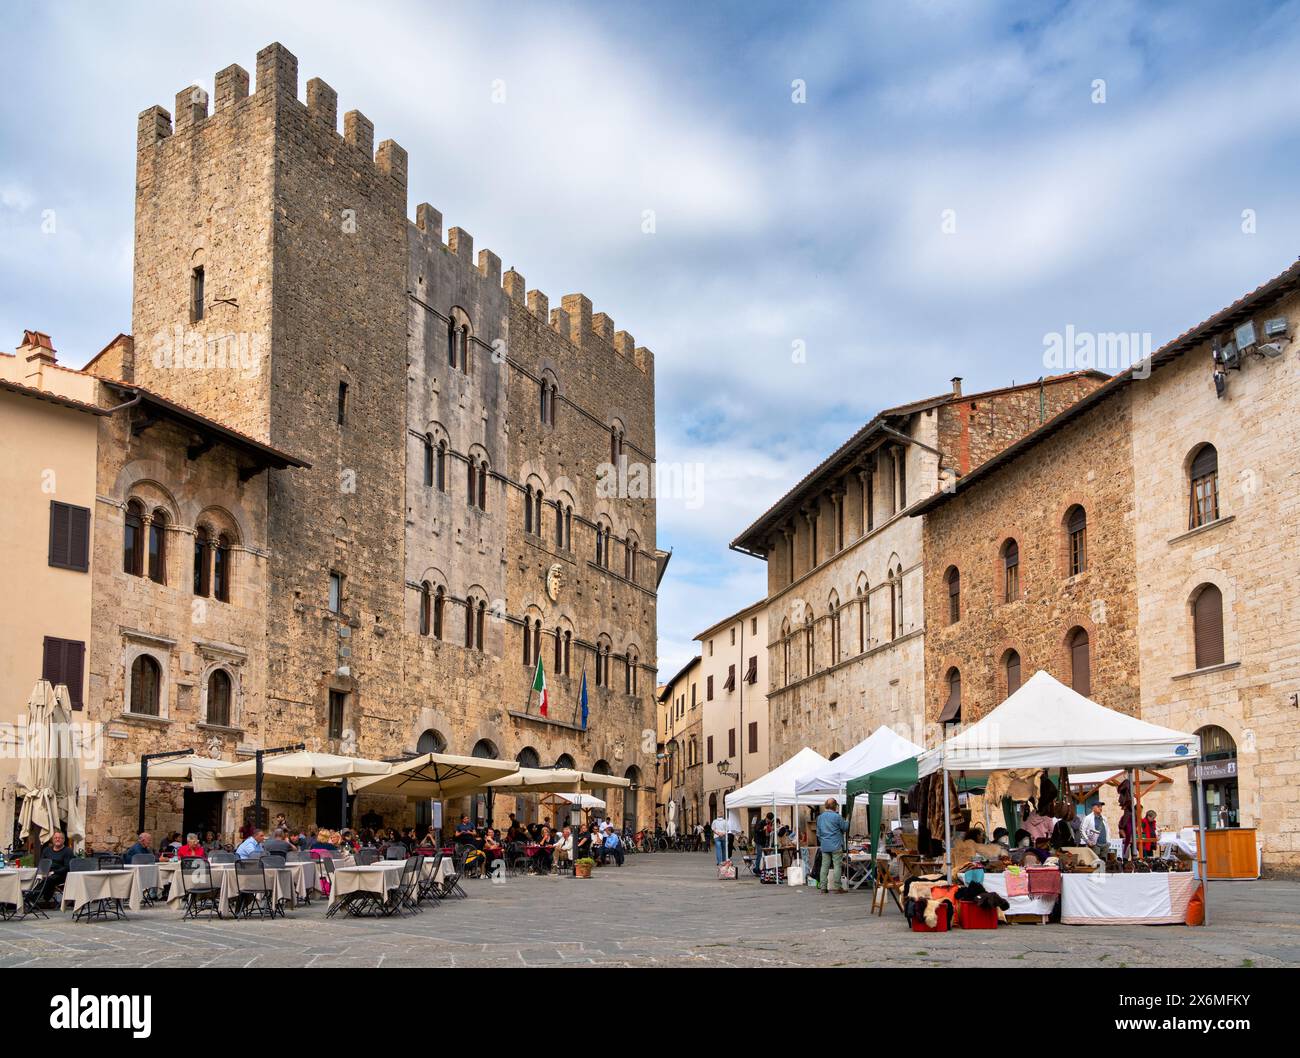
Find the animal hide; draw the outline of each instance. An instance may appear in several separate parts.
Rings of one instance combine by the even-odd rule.
[[[974,859],[976,855],[983,856],[988,862],[996,862],[1006,851],[1000,844],[982,844],[966,839],[954,842],[954,846],[952,858],[952,863],[965,863]]]
[[[1010,769],[991,773],[986,781],[985,796],[991,805],[1000,805],[1002,797],[1010,797],[1013,801],[1020,802],[1032,800],[1038,796],[1044,769]]]

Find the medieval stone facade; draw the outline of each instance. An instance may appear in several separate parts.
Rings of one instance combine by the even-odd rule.
[[[1294,417],[1300,379],[1294,336],[1300,328],[1300,266],[1295,266],[1157,351],[1150,357],[914,510],[924,521],[927,614],[925,703],[928,719],[978,720],[1039,668],[1110,708],[1201,737],[1202,762],[1194,769],[1175,769],[1143,798],[1142,808],[1156,810],[1163,830],[1197,824],[1196,775],[1204,779],[1207,826],[1254,829],[1264,872],[1293,875],[1300,867],[1300,802],[1294,789],[1300,733],[1300,604],[1294,591],[1300,513]],[[1216,370],[1215,350],[1233,350]]]
[[[443,242],[440,214],[424,203],[407,219],[406,153],[390,139],[374,147],[373,125],[358,111],[346,112],[339,135],[335,91],[314,78],[299,101],[297,59],[273,44],[258,54],[255,85],[238,65],[217,73],[214,106],[197,87],[177,94],[175,119],[160,106],[141,114],[138,135],[133,350],[93,365],[289,454],[303,464],[246,481],[197,481],[178,524],[191,531],[201,507],[233,513],[237,585],[231,628],[197,630],[181,597],[153,611],[167,655],[167,700],[182,709],[210,661],[195,637],[218,644],[250,673],[264,657],[266,675],[240,679],[238,733],[213,733],[227,755],[284,744],[383,759],[433,747],[551,765],[559,761],[631,778],[635,788],[611,801],[610,814],[650,818],[652,807],[637,791],[653,767],[656,564],[654,501],[644,482],[654,462],[654,357],[579,294],[554,309],[487,249],[474,256],[471,235],[454,227]],[[102,695],[119,700],[137,618],[115,620],[99,661]],[[311,823],[319,813],[310,792],[276,789],[265,798],[269,811]],[[105,467],[114,505],[148,485],[146,472]],[[386,825],[413,821],[414,806],[374,799],[352,810],[379,812]],[[549,681],[551,710],[541,718],[531,686],[540,652]],[[583,673],[589,690],[586,722],[578,700]],[[163,727],[154,737],[166,749],[174,740]],[[129,760],[136,745],[128,738],[118,754]],[[147,457],[122,452],[123,467]],[[267,490],[255,504],[248,487]]]
[[[1096,387],[1106,377],[1094,372],[1079,372],[1005,389],[963,396],[958,378],[950,394],[883,411],[813,471],[732,544],[733,548],[765,558],[768,565],[767,628],[770,764],[775,767],[806,745],[829,757],[849,748],[884,724],[923,744],[926,608],[921,523],[909,517],[908,509]]]

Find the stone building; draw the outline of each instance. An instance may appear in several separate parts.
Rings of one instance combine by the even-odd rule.
[[[1255,828],[1265,872],[1294,874],[1300,864],[1300,797],[1294,787],[1300,738],[1300,606],[1295,591],[1300,482],[1293,458],[1300,374],[1294,337],[1300,325],[1300,266],[1293,267],[1190,330],[919,507],[924,523],[928,608],[926,710],[932,719],[945,712],[968,723],[993,707],[1039,667],[1110,707],[1201,736],[1209,826]],[[1196,822],[1194,771],[1176,770],[1142,802],[1170,827]]]
[[[767,632],[770,765],[775,767],[806,745],[829,757],[845,751],[883,724],[924,743],[924,613],[921,524],[907,516],[914,506],[1098,386],[1107,376],[1091,370],[1046,378],[1034,383],[963,396],[958,378],[950,393],[882,411],[803,479],[731,544],[732,548],[768,561]]]
[[[673,822],[677,834],[685,834],[698,822],[707,820],[702,816],[703,750],[703,701],[701,697],[701,659],[697,656],[688,661],[659,691],[659,764],[656,820],[667,832]]]
[[[299,742],[311,749],[388,759],[428,748],[506,758],[541,767],[562,763],[631,778],[609,814],[648,820],[653,808],[639,790],[653,770],[656,589],[662,570],[651,489],[654,455],[654,357],[578,293],[556,307],[471,239],[424,203],[407,219],[406,152],[391,139],[374,146],[373,125],[358,111],[348,111],[339,134],[336,92],[316,78],[299,100],[296,57],[276,43],[258,53],[255,88],[239,65],[217,73],[213,106],[196,86],[176,95],[175,117],[155,105],[138,119],[133,338],[92,361],[89,370],[137,387],[290,460],[284,470],[245,481],[232,456],[224,499],[204,483],[211,507],[234,516],[251,482],[266,489],[264,528],[210,519],[209,535],[237,540],[233,562],[264,621],[264,638],[249,651],[265,658],[265,678],[240,683],[237,733],[219,738],[228,753]],[[189,642],[199,632],[179,604],[159,618],[166,701],[199,709],[206,656]],[[264,801],[296,823],[339,824],[337,802],[273,788]],[[363,796],[352,814],[377,813],[386,825],[428,819],[428,807]],[[102,671],[106,716],[121,713],[127,677]],[[539,654],[548,673],[551,707],[543,718],[530,690]],[[122,669],[130,639],[121,631],[104,656]],[[494,813],[534,811],[531,799],[498,798]],[[130,739],[109,746],[114,759],[134,759]],[[578,697],[584,673],[589,693],[585,720]],[[162,730],[154,740],[171,749],[174,731]]]
[[[702,788],[706,824],[716,817],[725,802],[726,794],[769,772],[769,713],[767,700],[769,651],[765,602],[760,600],[696,635],[701,651],[701,678],[703,685],[703,730],[704,754]]]

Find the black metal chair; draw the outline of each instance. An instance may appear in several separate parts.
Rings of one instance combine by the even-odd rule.
[[[120,870],[125,868],[123,857],[119,855],[111,854],[98,854],[96,857],[98,864],[97,870]]]
[[[405,860],[408,855],[405,846],[399,843],[395,843],[387,846],[384,850],[384,859],[389,860]]]
[[[417,900],[422,901],[427,899],[439,904],[445,895],[442,882],[438,881],[439,874],[443,857],[441,850],[437,850],[429,856],[421,856],[422,861],[417,888]]]
[[[504,856],[506,877],[515,877],[527,872],[529,861],[526,851],[526,846],[521,842],[510,842],[506,847]]]
[[[22,890],[23,904],[23,916],[32,915],[48,919],[40,904],[44,898],[45,889],[50,877],[52,866],[52,861],[46,857],[38,862],[35,874],[26,888]]]
[[[360,866],[371,865],[379,861],[380,856],[378,850],[373,848],[362,848],[356,853],[354,859],[355,864]]]
[[[464,876],[465,860],[471,848],[468,844],[458,844],[453,853],[453,869],[445,878],[442,887],[443,896],[456,896],[463,899],[468,897],[460,883]]]
[[[220,918],[222,913],[220,902],[220,884],[213,876],[209,862],[200,856],[180,859],[179,883],[184,907],[183,919],[197,918],[200,912],[207,911],[209,918],[214,911]]]
[[[277,914],[283,915],[283,909],[279,902],[274,900],[271,886],[268,881],[262,861],[255,859],[246,859],[235,862],[235,871],[237,891],[236,916],[250,918],[256,915],[262,918],[273,917]]]
[[[386,898],[379,907],[379,912],[383,917],[399,916],[407,911],[417,913],[421,910],[418,901],[418,886],[422,857],[413,856],[405,860],[401,876],[397,886],[389,889]]]
[[[287,861],[286,854],[280,853],[267,853],[261,858],[264,865],[269,868],[282,868],[286,866]]]
[[[69,872],[76,872],[93,871],[98,869],[98,860],[90,857],[73,857],[69,863]]]
[[[152,907],[156,901],[162,899],[163,894],[161,888],[151,887],[142,887],[141,894],[143,906]],[[152,853],[136,853],[131,860],[131,866],[139,866],[157,864],[157,857]]]
[[[233,863],[237,862],[237,858],[234,853],[226,851],[214,851],[209,854],[207,858],[210,863]]]

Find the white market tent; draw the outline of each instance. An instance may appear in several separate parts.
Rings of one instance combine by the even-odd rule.
[[[923,777],[941,769],[979,774],[1008,769],[1057,767],[1112,770],[1189,764],[1199,758],[1199,736],[1155,725],[1099,705],[1040,670],[987,716],[945,741],[939,748],[922,753],[918,761],[918,775]]]
[[[743,808],[802,805],[816,805],[825,799],[815,794],[799,794],[796,787],[798,780],[827,769],[832,763],[811,748],[805,747],[781,765],[743,787],[726,795],[724,804],[728,810]]]
[[[1132,770],[1195,764],[1199,757],[1199,736],[1149,723],[1107,708],[1072,690],[1041,669],[988,715],[919,757],[917,765],[919,777],[941,771],[979,775],[1007,769],[1032,769],[1058,767],[1100,770]],[[1203,823],[1202,819],[1200,878],[1205,880]],[[952,848],[950,825],[945,840],[946,851]],[[951,872],[950,851],[945,852],[945,868]],[[946,800],[948,784],[943,785]]]
[[[815,795],[820,800],[834,796],[843,801],[846,795],[846,784],[851,780],[889,766],[902,760],[919,756],[924,752],[923,748],[882,725],[868,737],[828,763],[827,767],[819,769],[796,781],[796,793]]]

